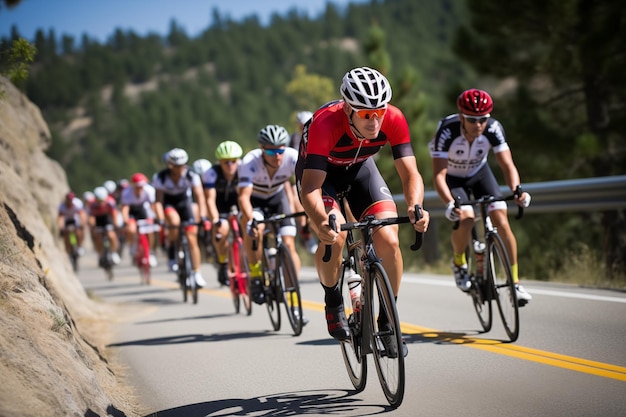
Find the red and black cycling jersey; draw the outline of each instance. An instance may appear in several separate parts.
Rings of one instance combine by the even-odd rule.
[[[397,107],[390,105],[383,119],[379,134],[376,138],[360,140],[355,137],[350,127],[349,118],[344,114],[344,101],[335,101],[329,103],[317,110],[313,117],[305,125],[299,151],[300,157],[305,159],[304,169],[315,169],[328,171],[328,165],[346,167],[361,163],[374,155],[388,142],[391,146],[394,159],[414,155],[411,145],[408,124],[403,114]],[[315,123],[310,122],[315,119]]]

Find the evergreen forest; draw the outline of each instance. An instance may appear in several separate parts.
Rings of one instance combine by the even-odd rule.
[[[321,16],[311,17],[295,10],[274,15],[266,26],[254,15],[237,22],[221,15],[218,9],[197,12],[210,14],[212,24],[193,38],[173,19],[167,34],[140,35],[118,29],[103,44],[84,34],[79,40],[62,33],[38,31],[31,41],[38,51],[28,79],[16,83],[41,110],[54,135],[48,154],[63,165],[72,188],[80,193],[111,179],[127,178],[138,170],[150,176],[162,167],[162,154],[172,147],[186,148],[192,161],[201,158],[212,160],[216,145],[225,139],[239,142],[246,151],[256,146],[256,133],[267,124],[283,124],[290,132],[296,130],[295,115],[300,110],[312,110],[337,97],[342,74],[353,67],[367,65],[386,73],[393,86],[393,104],[401,108],[408,119],[419,166],[427,189],[432,189],[428,143],[442,117],[454,112],[457,94],[472,86],[490,91],[495,101],[493,116],[503,123],[523,183],[625,174],[626,169],[625,110],[626,96],[626,11],[618,2],[597,0],[521,0],[506,3],[483,0],[372,0],[340,7],[329,1]],[[626,265],[626,210],[599,213],[528,214],[522,222],[512,222],[518,240],[521,278],[568,280],[571,274],[584,275],[595,284],[624,286]],[[450,223],[438,218],[429,234],[437,249],[415,255],[407,253],[407,267],[440,266],[448,272]],[[384,149],[376,160],[394,193],[402,192],[388,149]],[[10,47],[21,35],[14,27],[10,38],[0,38],[0,70]],[[493,165],[498,180],[502,180],[498,167]]]

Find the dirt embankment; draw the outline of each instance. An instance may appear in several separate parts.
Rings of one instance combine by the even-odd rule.
[[[55,223],[57,206],[69,188],[65,173],[60,165],[46,156],[44,152],[51,142],[50,132],[38,108],[4,78],[0,77],[0,163],[0,330],[0,417],[90,416],[139,416],[131,391],[121,382],[120,372],[104,346],[108,337],[111,307],[101,305],[89,299],[72,270],[56,236]]]

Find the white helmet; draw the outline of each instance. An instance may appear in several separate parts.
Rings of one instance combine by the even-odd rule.
[[[290,139],[287,131],[284,127],[277,125],[268,125],[259,132],[257,138],[259,143],[274,146],[286,146],[289,142]]]
[[[201,175],[205,172],[210,169],[212,165],[210,161],[206,159],[199,159],[195,161],[194,161],[192,165],[192,170],[198,174]]]
[[[85,191],[83,194],[83,200],[86,202],[90,202],[94,200],[95,198],[95,196],[93,192],[89,191]]]
[[[367,67],[359,67],[351,70],[344,75],[340,89],[340,92],[344,100],[352,107],[363,109],[363,108],[372,109],[380,108],[384,106],[391,100],[392,92],[389,82],[381,73],[374,69]]]
[[[106,180],[103,185],[105,189],[109,194],[113,194],[115,191],[117,187],[116,183],[115,182],[111,180]]]
[[[167,157],[167,163],[177,166],[181,166],[186,164],[188,160],[188,155],[186,151],[180,148],[173,148],[168,152]]]
[[[106,188],[102,186],[101,186],[94,188],[94,195],[97,200],[101,201],[105,201],[109,194]]]
[[[309,111],[301,111],[297,113],[296,118],[300,124],[304,125],[313,115],[313,113]]]

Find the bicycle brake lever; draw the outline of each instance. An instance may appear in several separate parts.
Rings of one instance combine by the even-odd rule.
[[[455,208],[461,209],[461,197],[459,196],[457,196],[455,200]],[[454,230],[458,229],[460,223],[458,219],[454,222],[453,229]]]
[[[413,251],[416,251],[420,249],[422,245],[423,241],[423,234],[424,233],[415,231],[415,242],[411,245],[410,249]],[[415,204],[415,216],[416,222],[420,220],[423,216],[423,213],[422,208],[419,204]]]
[[[325,245],[325,251],[323,256],[323,260],[324,262],[328,262],[329,261],[332,254],[332,245]],[[332,214],[329,217],[329,224],[330,228],[334,231],[337,231],[336,220],[336,215]]]

